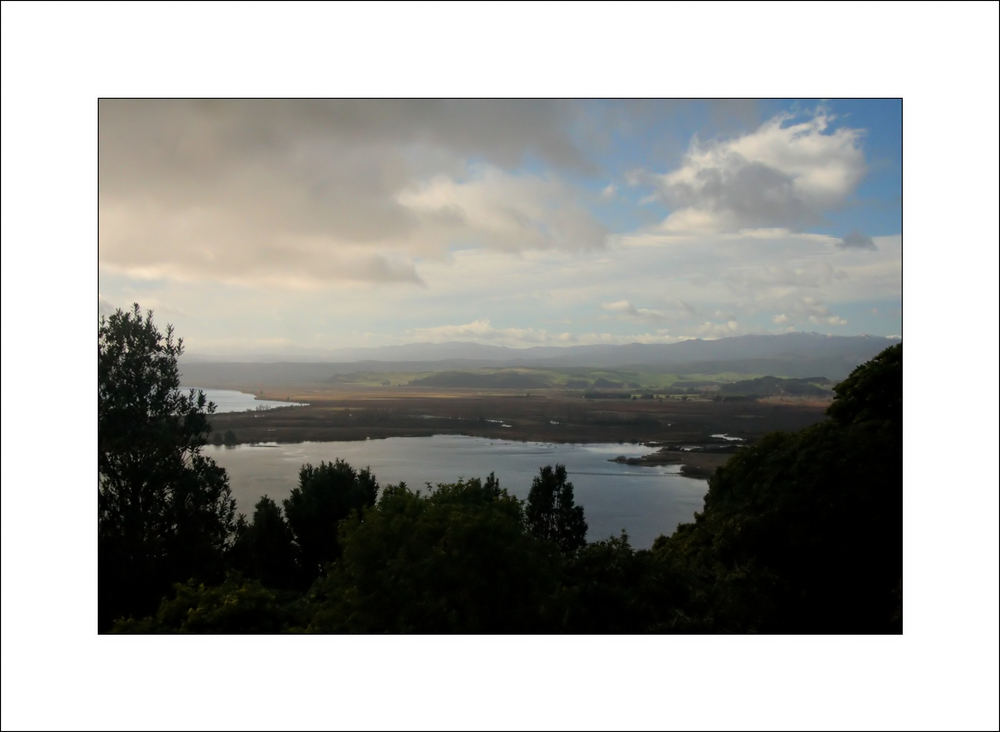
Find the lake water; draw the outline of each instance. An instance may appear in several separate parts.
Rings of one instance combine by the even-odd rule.
[[[216,404],[215,413],[239,412],[244,411],[265,410],[288,406],[305,406],[302,403],[283,401],[256,399],[253,394],[233,390],[211,389],[196,387],[183,386],[179,388],[184,394],[190,389],[200,390],[204,392],[208,400]]]
[[[678,523],[692,521],[694,512],[702,510],[707,481],[680,476],[678,466],[634,466],[609,461],[616,456],[638,457],[653,450],[642,445],[610,443],[592,444],[563,444],[511,441],[467,436],[439,435],[431,437],[401,437],[376,440],[340,442],[270,443],[230,447],[206,446],[203,452],[227,470],[238,509],[251,517],[254,505],[265,493],[280,503],[297,484],[300,465],[342,458],[356,468],[370,467],[381,485],[405,481],[411,489],[424,489],[427,482],[433,485],[463,478],[485,477],[493,470],[504,489],[525,500],[534,477],[543,465],[565,464],[577,505],[584,506],[589,541],[604,539],[625,529],[634,548],[648,548],[659,534],[671,534]]]

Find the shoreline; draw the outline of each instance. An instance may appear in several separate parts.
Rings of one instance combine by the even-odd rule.
[[[818,405],[720,401],[704,399],[676,400],[598,400],[552,392],[491,394],[453,391],[405,392],[389,388],[310,395],[292,390],[278,395],[259,389],[265,397],[286,396],[309,405],[211,414],[209,444],[219,444],[227,434],[232,444],[356,441],[394,437],[428,437],[436,435],[464,435],[490,439],[563,444],[624,443],[648,447],[650,451],[636,465],[679,464],[684,476],[706,479],[742,445],[752,444],[770,431],[796,431],[822,420],[826,411]]]
[[[680,475],[693,479],[708,480],[714,473],[716,469],[730,459],[737,450],[731,448],[720,450],[709,444],[691,446],[696,449],[682,449],[660,446],[655,442],[620,440],[581,440],[522,438],[506,435],[480,435],[463,432],[443,432],[438,431],[428,434],[399,434],[345,438],[335,440],[289,439],[278,439],[242,441],[227,445],[208,442],[206,446],[224,449],[242,446],[265,446],[319,442],[363,442],[388,439],[395,437],[414,438],[441,436],[457,436],[539,444],[550,443],[580,445],[637,445],[654,451],[638,457],[617,456],[607,461],[642,467],[680,464]]]
[[[720,465],[724,464],[735,454],[736,450],[712,450],[710,445],[704,445],[696,450],[686,450],[670,448],[661,448],[655,452],[636,458],[625,458],[621,456],[611,459],[612,461],[637,466],[650,466],[680,464],[681,475],[692,478],[703,479],[710,479]]]

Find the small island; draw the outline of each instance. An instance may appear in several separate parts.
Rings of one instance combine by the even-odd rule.
[[[630,465],[649,466],[680,464],[680,471],[683,476],[692,478],[707,479],[711,477],[719,466],[725,464],[743,445],[725,444],[721,445],[711,441],[696,444],[683,444],[669,443],[663,444],[651,443],[651,446],[659,446],[657,451],[638,457],[617,456],[609,461]]]

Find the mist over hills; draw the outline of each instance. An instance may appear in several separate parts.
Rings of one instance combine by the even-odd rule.
[[[671,344],[639,344],[514,348],[463,342],[419,343],[383,347],[333,349],[320,358],[289,352],[283,361],[272,355],[247,355],[235,361],[184,356],[181,363],[184,382],[205,385],[240,380],[265,381],[272,384],[326,381],[339,374],[361,371],[385,372],[517,367],[550,368],[574,367],[655,369],[680,373],[701,373],[742,372],[794,377],[820,376],[842,380],[856,366],[877,354],[895,340],[879,336],[829,336],[816,333],[791,333],[776,335],[750,335],[710,340],[695,339]]]

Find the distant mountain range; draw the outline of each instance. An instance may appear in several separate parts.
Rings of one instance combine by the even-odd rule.
[[[237,362],[184,357],[181,364],[186,383],[194,383],[200,375],[218,374],[223,362],[233,376],[242,372],[246,377],[317,380],[352,371],[428,371],[498,367],[531,367],[652,368],[679,373],[743,372],[795,377],[821,376],[841,380],[856,366],[899,340],[878,336],[829,336],[816,333],[791,333],[777,335],[750,335],[710,340],[695,339],[671,344],[639,344],[514,348],[463,342],[419,343],[384,347],[335,349],[324,355],[322,359],[299,357],[290,352],[284,362],[271,357],[246,357]]]

